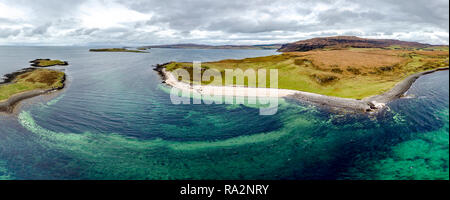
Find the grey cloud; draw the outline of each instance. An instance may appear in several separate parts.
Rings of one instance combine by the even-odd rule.
[[[1,18],[0,16],[0,24],[11,24],[15,23],[15,21],[10,19],[5,18]]]
[[[332,6],[331,10],[319,11],[313,10],[313,5],[322,4],[333,5],[335,1],[257,1],[232,1],[216,2],[195,0],[184,3],[177,1],[169,0],[161,3],[153,1],[127,1],[129,7],[141,12],[154,12],[156,16],[146,24],[150,25],[166,24],[171,28],[180,32],[185,32],[191,30],[221,31],[232,34],[241,33],[247,33],[257,35],[265,32],[282,31],[280,32],[296,31],[302,33],[338,29],[358,29],[364,32],[355,32],[363,36],[381,32],[385,35],[390,35],[394,32],[401,32],[411,30],[419,30],[425,28],[434,28],[448,31],[448,2],[440,0],[431,2],[426,0],[400,1],[395,0],[367,1],[348,0],[343,2],[349,5],[357,5],[358,9],[351,11],[338,6]],[[293,10],[298,14],[305,15],[312,13],[317,15],[317,23],[306,25],[286,18],[278,19],[281,11],[271,11],[271,9],[281,5],[288,5],[286,12]],[[245,18],[249,13],[255,13],[272,16],[267,20],[249,20]]]
[[[383,14],[393,21],[403,21],[405,25],[413,23],[415,24],[419,23],[424,24],[431,24],[439,27],[444,28],[448,31],[449,23],[449,4],[448,0],[410,0],[406,1],[390,0],[368,1],[348,0],[353,3],[359,4],[363,7],[367,8],[371,8],[374,10],[379,10]]]
[[[124,28],[109,28],[101,30],[102,35],[104,33],[122,33],[131,31],[130,29]]]
[[[11,36],[17,36],[21,31],[17,29],[1,28],[0,29],[0,38],[7,38]]]
[[[88,0],[63,0],[65,1],[59,0],[2,0],[7,4],[13,6],[17,6],[30,8],[30,13],[27,13],[31,16],[35,16],[34,20],[38,21],[59,19],[71,14],[78,12],[77,7],[82,4]]]
[[[31,36],[36,35],[42,35],[46,33],[47,33],[47,32],[49,28],[52,24],[50,22],[48,23],[43,24],[39,26],[38,26],[32,30],[30,34]]]
[[[270,10],[276,1],[263,0],[251,1],[207,1],[195,0],[184,2],[174,0],[162,1],[124,1],[131,8],[141,12],[154,12],[155,16],[151,20],[147,22],[147,25],[167,24],[170,28],[182,31],[186,31],[198,29],[205,30],[217,30],[255,33],[256,32],[264,32],[274,30],[279,30],[288,26],[279,25],[287,22],[277,21],[266,21],[252,24],[249,20],[245,18],[248,14],[256,14],[256,19],[261,15],[265,15],[276,16],[281,14]],[[302,8],[297,8],[297,14],[307,14],[312,11]],[[295,3],[295,1],[284,1],[287,3]],[[277,25],[281,28],[270,28]],[[224,23],[222,26],[220,23]]]
[[[278,1],[268,0],[231,0],[225,1],[191,0],[187,1],[173,0],[117,0],[113,1],[127,8],[140,13],[151,14],[151,19],[135,22],[123,23],[118,27],[105,28],[95,27],[84,27],[79,16],[85,11],[78,9],[81,4],[94,0],[32,0],[1,0],[11,6],[20,6],[29,8],[31,19],[18,22],[0,18],[0,29],[2,24],[27,24],[34,28],[25,27],[22,31],[14,32],[20,42],[25,42],[34,37],[46,37],[46,41],[51,41],[54,36],[56,41],[65,41],[66,37],[72,41],[83,43],[101,42],[108,43],[143,43],[148,44],[193,42],[198,43],[242,42],[263,43],[267,41],[280,42],[287,42],[319,36],[348,35],[375,37],[390,36],[398,39],[413,40],[431,43],[448,43],[449,21],[449,0],[410,0],[406,1],[390,0],[367,1],[363,0],[344,0],[340,1],[326,0],[282,0]],[[193,34],[194,30],[207,33],[200,36]],[[51,27],[52,33],[64,32],[64,34],[51,34],[47,31]],[[0,35],[7,35],[7,31],[1,30]],[[320,5],[328,9],[315,9]],[[99,0],[103,6],[108,1]]]
[[[380,13],[374,11],[360,12],[354,12],[347,10],[341,11],[338,9],[333,9],[319,14],[318,17],[320,24],[330,26],[330,25],[349,24],[356,25],[359,23],[372,23],[375,21],[385,21],[388,17]]]
[[[101,30],[97,28],[84,29],[86,28],[80,28],[75,30],[74,30],[68,33],[68,36],[88,36],[95,32]]]
[[[225,31],[229,33],[257,33],[277,31],[286,31],[294,29],[299,25],[294,21],[284,21],[264,20],[252,22],[237,18],[230,18],[219,21],[214,22],[205,27],[207,30],[218,31]]]

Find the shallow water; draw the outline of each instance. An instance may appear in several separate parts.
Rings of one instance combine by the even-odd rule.
[[[281,100],[278,113],[272,116],[260,116],[258,108],[241,105],[173,105],[168,94],[159,77],[152,69],[152,65],[172,61],[210,61],[231,58],[254,57],[275,54],[270,50],[198,50],[152,49],[150,54],[116,53],[90,53],[87,48],[75,47],[0,47],[0,74],[5,74],[28,66],[27,61],[39,58],[50,58],[70,61],[70,66],[65,68],[69,78],[68,88],[61,92],[24,101],[15,115],[0,115],[0,179],[449,179],[449,71],[438,72],[420,78],[407,93],[413,98],[400,99],[388,105],[390,109],[375,116],[338,114],[329,112],[308,104]]]

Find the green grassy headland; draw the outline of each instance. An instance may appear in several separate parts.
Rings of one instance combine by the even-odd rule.
[[[254,58],[248,58],[240,60],[232,60],[232,59],[213,62],[202,63],[202,72],[208,69],[217,69],[222,75],[222,85],[225,84],[224,75],[226,69],[235,69],[239,68],[243,70],[250,69],[258,70],[259,69],[278,69],[278,88],[296,90],[332,96],[357,99],[361,99],[367,97],[384,93],[390,89],[396,84],[408,76],[415,73],[439,68],[448,67],[449,57],[448,47],[443,48],[438,47],[434,48],[408,50],[392,47],[388,49],[384,48],[352,48],[336,50],[331,50],[327,49],[304,52],[289,52],[278,55]],[[180,68],[185,69],[190,73],[192,81],[192,75],[193,67],[192,63],[173,62],[165,66],[167,71],[173,71]],[[245,77],[240,77],[245,79],[244,86],[254,87],[258,84],[249,84]],[[201,83],[209,85],[212,81]],[[236,78],[233,83],[236,84]]]
[[[65,73],[59,71],[44,69],[37,69],[32,71],[31,71],[18,75],[11,83],[0,85],[0,101],[6,100],[12,96],[24,92],[31,91],[37,89],[45,89],[43,90],[51,89],[55,89],[63,87]]]

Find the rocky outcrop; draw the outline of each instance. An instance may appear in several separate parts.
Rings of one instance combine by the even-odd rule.
[[[31,66],[36,67],[43,67],[60,66],[67,66],[68,64],[68,62],[67,61],[63,61],[47,59],[37,59],[30,61],[31,65]],[[44,65],[41,64],[42,61],[54,61],[54,64]]]
[[[164,84],[166,80],[167,79],[166,74],[164,71],[166,65],[170,64],[172,62],[167,62],[169,63],[159,64],[155,65],[154,69],[152,70],[156,71],[163,81]]]

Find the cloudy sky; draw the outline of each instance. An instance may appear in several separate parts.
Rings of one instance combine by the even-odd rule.
[[[389,38],[438,44],[449,44],[449,0],[379,0],[375,1],[363,0],[249,0],[163,0],[0,0],[0,45],[138,45],[188,43],[217,44],[258,44],[283,43],[320,36],[353,35],[371,38]]]

